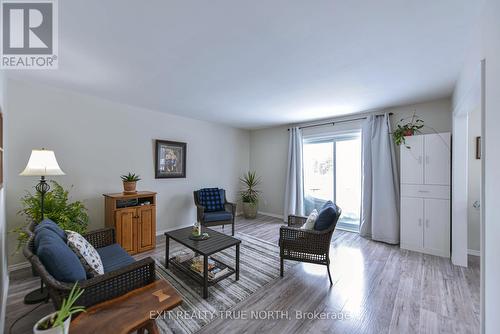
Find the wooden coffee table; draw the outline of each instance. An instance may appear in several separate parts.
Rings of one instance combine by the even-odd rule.
[[[167,282],[163,280],[159,280],[144,287],[137,289],[117,298],[95,305],[87,309],[85,313],[81,313],[71,322],[70,331],[71,334],[91,334],[104,333],[125,334],[137,331],[141,334],[146,330],[150,333],[154,334],[159,333],[155,320],[162,312],[170,310],[182,303],[182,299],[173,287]]]
[[[207,228],[203,228],[201,232],[206,232],[210,235],[210,239],[195,241],[190,239],[192,232],[192,228],[188,227],[172,231],[165,232],[166,240],[165,266],[168,268],[170,263],[182,271],[201,284],[203,288],[202,298],[208,298],[208,286],[216,283],[234,274],[236,280],[239,280],[239,268],[240,246],[241,240]],[[178,262],[175,258],[169,259],[169,242],[170,238],[190,249],[195,253],[203,256],[203,276],[198,273],[193,271],[188,264]],[[235,268],[215,259],[211,258],[220,268],[227,267],[229,272],[213,280],[209,280],[208,273],[208,260],[210,256],[225,249],[232,247],[236,246],[236,253]]]

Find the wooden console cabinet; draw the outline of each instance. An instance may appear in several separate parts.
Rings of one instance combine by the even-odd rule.
[[[142,191],[135,194],[112,193],[114,194],[104,194],[105,200],[105,226],[115,228],[116,238],[117,242],[130,254],[134,254],[146,251],[155,248],[156,242],[156,192],[151,192]]]

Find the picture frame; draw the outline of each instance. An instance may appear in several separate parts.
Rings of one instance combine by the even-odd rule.
[[[480,160],[481,158],[481,137],[479,136],[477,137],[476,138],[476,153],[475,155],[477,160]]]
[[[157,139],[155,142],[155,179],[168,178],[186,178],[187,147],[187,144],[183,142],[170,141]]]

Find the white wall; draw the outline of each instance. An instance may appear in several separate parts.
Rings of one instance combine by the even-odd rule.
[[[270,214],[281,216],[283,215],[283,211],[285,184],[287,168],[286,164],[288,151],[288,134],[287,127],[275,127],[250,132],[250,170],[256,171],[261,178],[262,184],[258,187],[262,192],[258,210]]]
[[[451,259],[453,264],[463,266],[468,266],[468,241],[467,243],[468,233],[467,229],[468,221],[468,207],[467,203],[468,175],[468,113],[453,113],[452,168],[452,187],[451,218],[452,222],[451,233]]]
[[[92,229],[102,227],[104,223],[104,204],[103,193],[118,192],[122,190],[120,175],[130,171],[140,174],[142,179],[138,184],[138,190],[158,191],[157,212],[157,231],[180,226],[192,225],[195,221],[195,210],[191,191],[207,186],[218,186],[226,189],[229,200],[238,200],[239,178],[249,167],[249,135],[248,131],[124,105],[89,96],[22,82],[9,80],[8,95],[8,107],[10,112],[8,140],[12,154],[8,162],[7,219],[10,230],[19,225],[24,219],[15,213],[20,209],[19,200],[26,190],[32,191],[37,179],[17,175],[25,167],[32,148],[43,147],[54,150],[59,163],[66,175],[54,178],[66,187],[75,186],[70,193],[75,200],[83,200],[89,210]],[[161,139],[187,142],[187,179],[154,179],[154,139]],[[20,254],[10,258],[10,263],[22,262],[23,258]],[[9,239],[9,255],[13,252],[15,242],[12,235]]]
[[[285,183],[287,165],[288,135],[287,126],[250,131],[250,168],[255,171],[262,177],[263,183],[260,187],[263,193],[263,197],[259,205],[259,211],[281,216],[283,215]],[[423,129],[423,133],[444,132],[451,132],[452,128],[451,107],[451,103],[450,99],[442,99],[440,100],[387,109],[379,112],[391,112],[395,114],[391,117],[393,127],[402,118],[410,117],[414,112],[423,119],[427,127]],[[354,122],[350,123],[340,123],[334,127],[330,126],[304,130],[304,136],[322,131],[343,131],[349,129],[360,129],[361,122]],[[344,118],[339,118],[335,120],[340,120]]]
[[[500,267],[498,263],[498,257],[500,253],[500,216],[498,194],[500,187],[500,157],[499,153],[500,139],[500,133],[498,127],[500,120],[500,51],[500,2],[496,0],[485,0],[483,8],[483,13],[479,19],[477,33],[471,42],[470,53],[454,92],[454,100],[459,101],[465,100],[469,91],[476,85],[475,74],[482,59],[485,59],[485,82],[482,129],[484,157],[481,161],[483,174],[482,205],[483,228],[481,232],[481,262],[482,274],[481,281],[482,321],[482,333],[500,333],[500,318],[497,313],[500,308]]]
[[[481,116],[480,107],[478,107],[473,109],[468,115],[468,189],[467,193],[468,221],[468,248],[472,254],[479,254],[480,250],[480,209],[473,207],[475,201],[480,201],[481,181],[481,160],[476,159],[476,137],[481,136]]]
[[[5,209],[5,174],[6,164],[5,164],[7,153],[4,151],[4,188],[0,189],[0,282],[0,329],[4,329],[4,322],[6,302],[8,285],[7,256],[5,241],[6,230]],[[0,111],[3,113],[4,121],[3,127],[4,131],[4,150],[6,146],[6,142],[5,133],[7,129],[7,121],[5,103],[5,92],[6,82],[3,71],[0,71]]]
[[[500,2],[496,0],[488,0],[482,20],[483,24],[483,55],[486,60],[485,104],[484,135],[485,139],[484,182],[484,263],[484,273],[485,326],[485,333],[500,333],[500,318],[497,313],[500,308],[500,266],[498,262],[500,251],[500,216],[498,190],[500,186],[500,156],[499,152],[500,140],[500,131],[497,130],[500,123],[500,21]]]

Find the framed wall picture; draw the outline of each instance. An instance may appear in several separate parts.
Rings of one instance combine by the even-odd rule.
[[[481,159],[481,137],[479,136],[477,137],[476,138],[476,159]]]
[[[155,178],[186,178],[186,167],[187,145],[186,143],[172,141],[156,140],[155,157]]]

